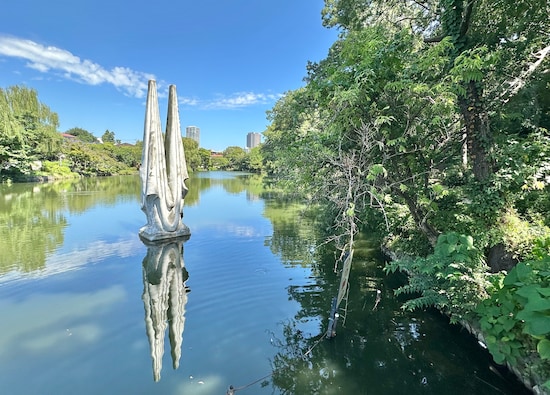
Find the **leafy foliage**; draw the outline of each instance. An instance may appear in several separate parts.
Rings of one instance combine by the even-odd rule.
[[[243,168],[243,162],[246,157],[246,153],[244,149],[240,147],[236,146],[231,146],[224,149],[223,156],[228,160],[227,164],[225,168],[227,170],[235,170]]]
[[[103,133],[102,138],[103,143],[115,143],[115,133],[111,131],[107,130]]]
[[[199,149],[198,143],[194,140],[190,138],[186,137],[182,137],[182,141],[184,148],[186,163],[189,171],[197,170],[200,166],[202,159],[200,154]]]
[[[66,131],[65,133],[72,135],[78,138],[81,142],[96,143],[97,139],[93,134],[86,130],[79,127],[75,127]]]
[[[73,171],[85,176],[97,175],[102,176],[117,174],[127,167],[125,166],[110,155],[107,148],[102,144],[71,143],[68,148],[66,155],[71,164],[70,166]]]
[[[61,144],[61,136],[57,133],[58,119],[57,114],[51,111],[48,106],[39,102],[37,93],[35,90],[17,86],[13,86],[6,89],[0,89],[0,174],[14,176],[30,173],[32,161],[39,159],[52,159],[59,151]]]
[[[474,246],[472,237],[450,232],[439,236],[433,253],[425,258],[397,260],[389,263],[385,268],[386,272],[405,271],[409,276],[409,283],[396,290],[396,295],[406,294],[419,295],[408,300],[402,305],[404,310],[413,310],[419,308],[435,307],[449,315],[452,322],[456,322],[471,317],[473,311],[479,302],[488,296],[487,290],[490,286],[486,273],[486,266],[483,261],[481,252]]]
[[[542,259],[522,262],[516,265],[499,284],[499,289],[479,305],[476,311],[483,331],[488,348],[497,363],[509,362],[515,364],[519,357],[528,358],[533,353],[537,353],[540,360],[533,367],[548,385],[550,380],[550,255],[545,255]]]

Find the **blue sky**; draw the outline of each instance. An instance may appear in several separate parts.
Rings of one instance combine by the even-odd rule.
[[[182,131],[185,136],[185,126],[194,125],[201,128],[201,147],[220,151],[230,146],[245,146],[247,132],[263,132],[268,124],[265,114],[283,93],[302,87],[308,61],[318,61],[326,57],[329,47],[336,39],[337,31],[324,28],[321,22],[322,0],[159,0],[155,1],[79,0],[16,0],[3,2],[0,30],[0,88],[21,85],[36,89],[40,100],[58,114],[62,133],[73,127],[81,127],[100,137],[107,129],[114,132],[116,139],[131,143],[142,140],[147,80],[157,80],[162,120],[166,118],[166,93],[169,84],[177,86]]]

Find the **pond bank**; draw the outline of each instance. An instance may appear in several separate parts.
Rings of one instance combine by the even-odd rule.
[[[525,358],[518,358],[518,362],[515,366],[506,361],[505,365],[511,372],[515,374],[522,383],[536,395],[549,395],[550,391],[544,388],[544,378],[531,367],[540,364],[540,360],[536,355],[532,355],[529,359]],[[478,324],[471,322],[463,321],[459,324],[466,329],[472,335],[477,339],[481,347],[487,349],[485,337]]]
[[[517,377],[519,381],[523,383],[525,387],[537,395],[550,395],[550,390],[544,386],[546,379],[533,367],[540,366],[542,361],[538,355],[534,354],[525,357],[518,358],[516,364],[512,364],[508,362],[504,364],[500,364],[496,362],[499,366],[504,366]],[[477,339],[479,345],[484,349],[488,350],[485,339],[485,335],[481,329],[479,321],[471,321],[461,320],[458,324],[469,332],[473,337]],[[403,259],[405,255],[400,254],[383,244],[381,250],[388,260],[394,261],[399,259]]]

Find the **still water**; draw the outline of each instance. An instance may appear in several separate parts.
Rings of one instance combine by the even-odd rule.
[[[235,394],[519,394],[528,392],[512,377],[496,367],[475,340],[434,312],[403,313],[391,291],[401,279],[382,275],[383,260],[366,235],[358,240],[350,280],[350,291],[345,322],[340,322],[335,339],[323,339],[332,298],[337,292],[339,277],[334,271],[334,252],[322,247],[314,219],[301,215],[303,207],[294,202],[278,200],[277,195],[265,188],[260,177],[236,173],[210,172],[195,174],[188,182],[190,191],[185,202],[184,221],[193,234],[187,241],[148,246],[139,240],[138,231],[146,219],[139,207],[139,178],[135,176],[85,179],[46,184],[0,185],[0,394],[146,394],[225,395],[232,384]],[[380,303],[374,309],[376,289],[383,291]]]

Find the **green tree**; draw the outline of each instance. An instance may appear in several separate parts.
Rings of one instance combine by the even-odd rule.
[[[196,170],[200,167],[201,163],[201,157],[199,151],[198,143],[194,140],[186,137],[182,137],[182,142],[184,147],[186,163],[189,170],[192,171]]]
[[[49,107],[38,100],[37,92],[33,89],[17,86],[13,86],[6,89],[0,89],[0,171],[6,171],[15,175],[30,172],[32,161],[37,160],[55,158],[59,152],[62,139],[57,131],[58,123],[58,117],[56,113],[51,111]]]
[[[406,225],[399,214],[389,217],[389,213],[407,209],[410,217],[428,241],[434,245],[438,232],[430,221],[436,194],[444,190],[440,183],[445,171],[453,171],[453,160],[460,162],[460,145],[452,143],[460,138],[453,111],[454,97],[448,86],[436,82],[442,71],[442,56],[449,44],[444,42],[427,52],[421,51],[422,47],[416,37],[405,31],[396,33],[382,26],[351,32],[333,46],[327,58],[317,65],[310,65],[307,88],[290,93],[278,103],[270,114],[273,123],[266,133],[266,158],[270,158],[269,150],[277,149],[279,173],[285,177],[293,176],[300,188],[309,191],[312,197],[335,207],[339,223],[345,227],[350,206],[354,206],[354,213],[360,213],[370,207],[383,210],[387,226],[397,233],[406,231]]]
[[[246,155],[243,161],[242,170],[258,173],[261,173],[263,169],[263,160],[261,148],[260,146],[251,149]]]
[[[263,149],[267,170],[294,181],[296,186],[320,198],[334,196],[331,203],[346,201],[352,183],[361,185],[353,194],[353,200],[365,199],[363,206],[377,207],[384,212],[388,229],[405,240],[419,240],[413,228],[417,228],[432,247],[443,230],[474,234],[484,249],[499,242],[486,231],[496,225],[502,214],[537,186],[544,189],[548,165],[548,138],[541,122],[548,110],[543,100],[538,100],[541,83],[545,79],[543,63],[547,53],[548,26],[545,22],[548,8],[542,1],[497,2],[440,0],[415,2],[328,0],[323,14],[326,25],[341,27],[341,34],[323,61],[309,64],[306,87],[287,94],[269,114],[272,123],[265,133],[267,140]],[[345,214],[346,206],[336,210]]]
[[[199,148],[200,163],[199,167],[206,170],[210,169],[212,165],[211,160],[211,151],[207,149],[203,148]]]
[[[435,306],[460,318],[471,317],[476,304],[492,291],[484,261],[495,271],[500,271],[499,261],[508,255],[517,261],[532,254],[536,239],[549,235],[548,194],[550,140],[548,132],[548,84],[549,24],[550,3],[546,1],[434,0],[407,2],[399,1],[326,0],[323,14],[325,25],[341,27],[341,34],[324,61],[308,65],[307,85],[302,93],[294,95],[294,101],[312,118],[319,117],[316,128],[308,128],[304,141],[317,142],[317,165],[323,179],[306,170],[301,180],[311,179],[315,196],[332,195],[337,219],[370,205],[383,211],[389,233],[401,240],[420,258],[397,262],[389,269],[402,268],[410,275],[409,283],[400,290],[421,295],[404,307]],[[484,314],[491,314],[483,330],[490,331],[493,341],[489,348],[497,360],[503,360],[519,337],[508,336],[514,306],[499,299],[499,295],[484,306]],[[305,124],[303,118],[296,118],[296,105],[287,99],[283,107],[275,109],[271,130],[265,133],[272,137],[270,152],[284,152],[282,142],[290,140],[285,133],[298,134]],[[410,227],[415,226],[430,243],[431,248],[411,248],[419,239]],[[545,294],[533,291],[531,284],[518,295],[524,303],[527,293],[539,302]],[[304,157],[307,151],[295,144],[288,149]],[[543,359],[548,357],[545,338],[538,350]],[[519,345],[533,355],[533,342],[529,340]],[[548,272],[533,272],[533,284]],[[475,259],[467,254],[475,240]],[[345,197],[353,203],[346,211]],[[515,272],[527,272],[522,265]],[[509,285],[519,285],[515,277]],[[286,132],[283,125],[293,125]],[[502,345],[493,342],[504,338]]]
[[[226,148],[223,152],[223,156],[229,161],[226,168],[228,170],[242,170],[243,166],[243,162],[246,156],[246,152],[243,148],[236,146],[231,146]]]
[[[65,133],[78,137],[79,140],[83,142],[93,143],[97,142],[97,138],[94,135],[88,131],[79,127],[75,127],[66,131]]]
[[[107,129],[102,136],[102,139],[103,143],[115,143],[115,133]]]
[[[136,169],[141,161],[142,149],[142,145],[140,144],[133,145],[127,144],[120,144],[116,145],[108,143],[109,144],[103,144],[103,146],[98,146],[97,149],[101,149],[106,151],[109,155],[117,161],[120,162],[129,168]]]
[[[112,152],[111,148],[115,146],[109,143],[105,144],[97,144],[73,143],[68,147],[66,155],[71,165],[71,170],[85,176],[108,176],[118,174],[128,167],[123,163],[116,160]]]
[[[228,167],[229,163],[228,159],[222,156],[215,156],[217,157],[212,157],[211,160],[212,169],[216,170],[229,168]]]

